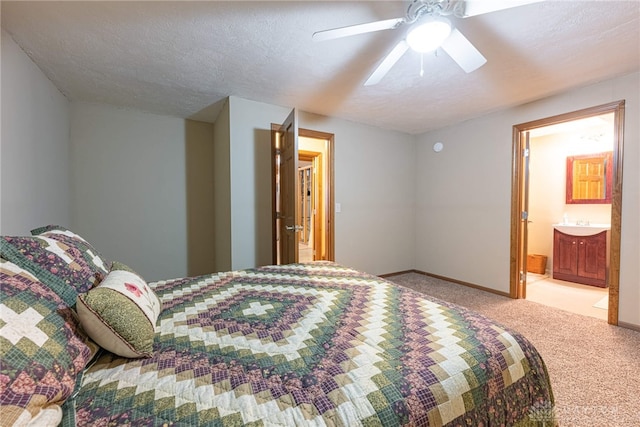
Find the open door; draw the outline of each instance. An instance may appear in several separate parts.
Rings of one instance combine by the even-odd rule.
[[[294,109],[283,124],[271,123],[272,165],[272,200],[273,206],[272,227],[272,244],[273,264],[278,265],[316,260],[334,261],[334,214],[335,210],[334,191],[334,134],[298,128],[296,111]],[[305,163],[313,166],[312,188],[310,194],[303,190],[298,174]],[[313,201],[311,205],[313,225],[303,223],[302,208],[305,204],[301,192],[307,194]],[[310,258],[308,242],[305,252],[305,245],[300,245],[300,241],[304,241],[305,224],[307,226],[306,232],[313,235],[313,252]]]
[[[278,253],[278,264],[289,264],[298,262],[298,248],[299,244],[298,233],[301,228],[296,222],[297,214],[297,200],[296,196],[298,192],[298,126],[297,111],[294,109],[281,126],[278,133],[279,137],[278,146],[280,157],[279,174],[279,199],[276,203],[278,207],[278,227],[279,243],[276,249]]]
[[[530,174],[529,170],[530,150],[530,135],[529,131],[523,131],[519,137],[523,138],[524,147],[521,160],[524,174],[522,182],[521,196],[520,232],[521,238],[519,244],[519,263],[520,267],[519,276],[519,280],[517,292],[517,298],[526,298],[527,259],[528,251],[528,236],[529,210],[529,184]]]

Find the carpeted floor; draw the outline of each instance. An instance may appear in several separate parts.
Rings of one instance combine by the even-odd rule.
[[[556,402],[555,409],[561,426],[628,427],[640,427],[640,332],[609,325],[603,320],[571,313],[529,301],[512,299],[416,273],[407,273],[386,278],[388,280],[428,295],[473,309],[521,333],[535,345],[547,365]]]

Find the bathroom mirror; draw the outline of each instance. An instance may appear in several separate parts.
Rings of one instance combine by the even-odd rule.
[[[612,196],[612,167],[613,151],[601,153],[584,155],[568,156],[566,170],[566,204],[610,204]]]

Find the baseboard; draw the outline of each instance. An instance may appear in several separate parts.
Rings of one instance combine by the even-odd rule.
[[[617,326],[636,331],[640,332],[640,325],[633,324],[625,322],[621,322],[619,321]]]
[[[408,273],[415,273],[431,277],[450,282],[465,286],[476,289],[506,297],[511,298],[509,293],[500,291],[471,283],[447,277],[425,272],[418,270],[413,269],[411,270],[403,271],[394,273],[390,273],[382,275],[379,275],[379,277],[386,278]]]
[[[385,278],[391,277],[404,274],[411,273],[417,273],[417,271],[415,270],[406,270],[404,271],[390,273],[378,275],[378,277]]]

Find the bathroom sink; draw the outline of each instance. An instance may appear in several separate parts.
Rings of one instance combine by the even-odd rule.
[[[611,228],[610,224],[592,224],[588,225],[566,224],[553,224],[553,227],[561,232],[569,235],[578,236],[585,236],[594,235],[602,232]]]

